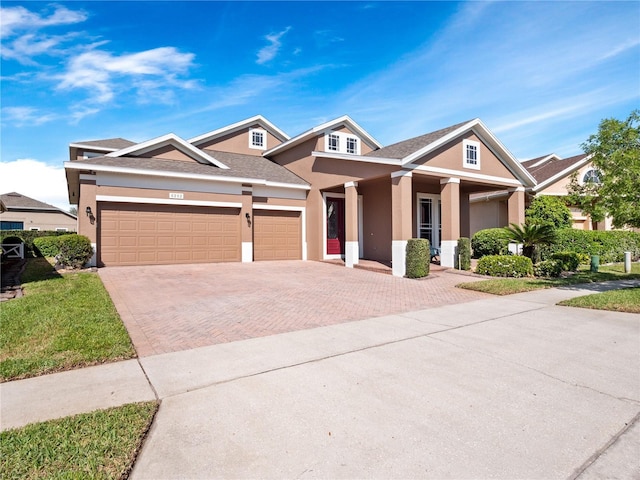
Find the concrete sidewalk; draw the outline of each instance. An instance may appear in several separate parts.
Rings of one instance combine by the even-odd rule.
[[[608,289],[635,285],[639,282],[616,283],[543,290],[341,324],[160,355],[0,385],[2,429],[129,402],[155,398],[154,390],[163,402],[131,478],[328,478],[479,478],[635,478],[639,476],[640,428],[637,421],[640,410],[640,315],[556,307],[556,301]]]

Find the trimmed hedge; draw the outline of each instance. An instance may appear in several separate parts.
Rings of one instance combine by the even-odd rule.
[[[461,270],[471,270],[471,252],[470,239],[465,237],[458,238],[457,247],[457,254],[455,260],[454,258],[455,268]]]
[[[481,258],[478,262],[475,273],[482,275],[496,276],[501,277],[513,277],[515,278],[533,276],[533,265],[531,259],[527,257],[519,255],[488,255]]]
[[[508,253],[508,248],[509,240],[503,228],[491,228],[478,231],[472,236],[471,243],[471,248],[473,252],[473,258],[480,258],[487,255],[504,255]]]
[[[577,253],[573,252],[559,252],[551,255],[551,260],[557,260],[561,262],[562,271],[577,271],[580,263],[580,257]]]
[[[34,251],[40,256],[49,257],[54,257],[59,254],[60,248],[60,240],[61,236],[47,236],[45,237],[40,237],[33,240]]]
[[[588,231],[568,228],[556,230],[556,241],[551,245],[540,247],[542,260],[551,259],[553,254],[563,252],[574,252],[582,256],[599,255],[601,263],[619,262],[624,261],[624,252],[630,251],[633,261],[640,259],[640,233],[628,231]]]
[[[41,256],[34,247],[33,241],[36,238],[51,236],[57,236],[68,235],[70,232],[47,231],[11,230],[0,231],[0,243],[7,237],[19,237],[25,245],[25,256],[35,257],[37,256]]]
[[[406,252],[406,276],[409,278],[421,278],[429,275],[430,267],[430,261],[431,257],[430,252],[430,245],[428,239],[410,239],[407,241]]]
[[[563,270],[563,265],[562,260],[554,259],[546,260],[537,263],[533,268],[535,277],[559,277]]]
[[[74,234],[67,234],[69,235],[64,235],[59,238],[59,252],[56,258],[60,264],[66,267],[77,268],[81,268],[90,260],[93,255],[93,249],[90,240],[86,236]]]

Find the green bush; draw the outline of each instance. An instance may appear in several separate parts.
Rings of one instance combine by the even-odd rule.
[[[509,242],[503,228],[492,228],[478,231],[472,237],[471,242],[471,246],[473,253],[473,258],[480,258],[486,255],[502,255],[507,254]]]
[[[487,255],[480,259],[476,268],[476,273],[482,275],[505,277],[512,277],[519,278],[533,275],[533,265],[530,258],[519,255]]]
[[[409,239],[406,248],[406,276],[409,278],[421,278],[426,276],[429,274],[431,257],[430,252],[430,245],[428,239]]]
[[[554,243],[540,248],[542,259],[551,259],[553,254],[566,251],[575,252],[581,256],[581,263],[589,263],[584,261],[584,256],[599,255],[601,263],[620,262],[624,260],[624,252],[629,251],[634,261],[640,259],[640,233],[629,231],[590,231],[567,228],[567,229],[557,229]]]
[[[35,238],[50,236],[60,236],[69,234],[68,232],[50,231],[8,230],[0,232],[0,242],[4,241],[5,238],[10,237],[18,237],[25,245],[25,257],[34,257],[39,256],[36,248],[34,248],[33,242]]]
[[[551,255],[551,260],[559,260],[563,271],[577,271],[578,267],[580,263],[580,257],[577,253],[573,252],[558,252]]]
[[[563,265],[562,260],[556,259],[551,259],[549,260],[545,260],[538,263],[533,267],[534,275],[537,277],[559,277],[563,270]]]
[[[49,257],[54,257],[59,254],[60,248],[60,240],[61,236],[47,236],[33,239],[34,252],[40,256]]]
[[[562,198],[554,196],[541,195],[535,197],[525,212],[525,218],[527,222],[541,224],[548,224],[555,228],[568,228],[572,226],[572,215],[570,210]]]
[[[89,239],[85,236],[74,234],[67,235],[64,235],[59,238],[60,251],[56,258],[61,265],[65,267],[80,268],[90,260],[93,255],[93,249]]]
[[[470,239],[465,237],[458,238],[457,249],[457,254],[455,260],[454,258],[455,268],[461,270],[471,270],[471,254]]]

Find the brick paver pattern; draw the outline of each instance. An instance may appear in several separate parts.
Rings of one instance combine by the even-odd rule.
[[[455,288],[456,284],[477,279],[443,271],[435,272],[425,279],[413,280],[364,270],[347,268],[320,262],[282,261],[270,262],[124,267],[103,268],[98,271],[129,332],[139,356],[147,356],[311,328],[482,299],[486,294]]]

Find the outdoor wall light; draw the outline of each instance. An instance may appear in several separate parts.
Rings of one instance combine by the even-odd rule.
[[[251,218],[249,213],[247,212],[245,215],[247,222],[247,224],[250,228],[251,224]]]
[[[86,214],[87,216],[91,216],[92,214],[92,210],[90,206],[87,206],[86,209]]]

